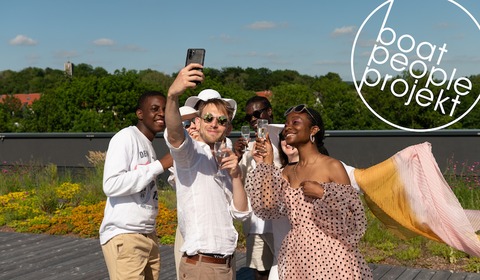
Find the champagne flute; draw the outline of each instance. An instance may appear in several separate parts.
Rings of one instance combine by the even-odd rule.
[[[247,144],[246,145],[243,151],[249,151],[248,149],[248,145],[250,138],[250,126],[242,126],[241,129],[241,134],[244,139],[245,139]]]
[[[260,138],[265,139],[266,135],[266,131],[268,123],[268,120],[266,119],[258,119],[257,122],[257,137]]]
[[[216,175],[215,173],[215,177],[222,177],[226,176],[222,173],[220,168],[221,166],[222,159],[226,157],[227,156],[227,152],[225,151],[226,147],[226,142],[224,141],[218,141],[214,143],[214,154],[218,165],[218,169]]]

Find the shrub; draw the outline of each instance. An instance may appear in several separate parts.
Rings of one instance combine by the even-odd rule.
[[[171,241],[175,239],[175,236],[177,224],[177,214],[176,209],[168,209],[164,203],[159,202],[159,208],[158,215],[156,219],[156,228],[157,234],[160,238],[161,242]],[[166,244],[165,242],[161,244]],[[173,243],[168,243],[171,244]]]
[[[465,267],[466,271],[470,272],[479,273],[480,273],[480,258],[476,257],[472,257],[470,258],[469,258]]]
[[[25,191],[21,192],[14,192],[4,195],[0,196],[0,214],[2,218],[0,218],[0,225],[5,225],[18,220],[23,220],[34,217],[40,214],[41,212],[36,206],[34,195],[34,191],[28,192]]]

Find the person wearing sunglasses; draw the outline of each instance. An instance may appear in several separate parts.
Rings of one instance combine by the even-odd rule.
[[[246,237],[246,266],[252,269],[256,280],[267,280],[274,260],[274,247],[272,221],[261,219],[253,213],[243,224],[243,230]],[[247,100],[245,108],[245,120],[256,132],[258,119],[266,119],[270,124],[273,123],[273,114],[271,104],[267,98],[262,96],[255,96]],[[240,159],[239,165],[242,171],[243,178],[246,178],[247,174],[257,166],[253,159],[252,154],[253,141],[249,143],[242,137],[237,140],[234,145],[235,152]],[[278,156],[278,149],[275,148],[275,162],[280,167],[280,159]],[[247,151],[244,147],[248,147]]]
[[[196,118],[199,117],[198,112],[198,111],[191,107],[187,106],[183,106],[179,108],[179,109],[182,120],[182,124],[184,128],[188,133],[194,140],[197,140],[199,136],[198,133],[195,122],[196,122]]]
[[[257,132],[257,119],[266,119],[269,123],[273,123],[273,112],[272,107],[270,101],[266,97],[260,96],[255,96],[247,100],[245,108],[245,115],[244,119],[253,130]],[[244,138],[239,138],[235,143],[233,147],[235,152],[237,156],[241,159],[245,151],[245,148],[249,145]]]
[[[202,65],[192,63],[181,69],[168,91],[165,115],[166,130],[164,136],[174,161],[174,168],[177,199],[177,214],[178,224],[184,242],[180,249],[182,256],[179,268],[179,274],[184,278],[198,279],[198,274],[204,279],[233,279],[235,272],[234,253],[237,245],[238,235],[233,222],[233,218],[242,220],[248,217],[252,211],[245,191],[237,157],[231,149],[225,148],[226,155],[218,165],[216,161],[213,150],[215,142],[224,140],[228,131],[228,127],[233,117],[234,110],[228,101],[218,98],[213,98],[205,101],[198,107],[199,117],[195,121],[199,134],[199,140],[193,140],[184,129],[179,111],[179,97],[188,89],[194,89],[198,82],[203,81],[204,73],[195,68],[202,68]],[[220,168],[224,176],[215,176]]]
[[[199,136],[195,123],[198,116],[198,111],[193,108],[189,106],[183,106],[179,108],[179,110],[181,117],[183,126],[192,139],[197,140]],[[177,225],[174,246],[174,254],[177,279],[181,279],[179,273],[179,266],[181,259],[180,249],[183,243],[183,238]],[[168,183],[172,186],[174,190],[176,189],[175,180],[175,175],[173,166],[169,168],[170,174],[167,180]]]
[[[283,241],[278,258],[278,274],[280,279],[373,279],[372,273],[358,247],[359,242],[366,230],[366,220],[363,205],[356,191],[351,185],[349,177],[341,162],[321,152],[325,133],[325,128],[320,113],[304,104],[289,108],[285,113],[286,120],[283,133],[286,143],[298,150],[298,162],[292,165],[288,165],[282,170],[272,164],[273,160],[272,144],[269,139],[257,139],[254,149],[254,158],[258,163],[257,168],[247,176],[246,188],[256,215],[265,219],[273,219],[287,216],[292,227]]]
[[[236,114],[237,108],[237,104],[235,100],[227,98],[222,98],[219,92],[213,89],[204,89],[196,96],[191,96],[187,98],[185,102],[185,106],[193,107],[196,111],[202,103],[210,99],[218,98],[223,100],[229,103],[234,110],[232,118],[230,121],[226,135],[226,143],[227,147],[231,148],[233,147],[232,140],[228,137],[233,128],[231,122]]]

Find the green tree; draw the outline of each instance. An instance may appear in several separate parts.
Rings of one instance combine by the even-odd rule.
[[[284,112],[292,106],[300,104],[307,104],[307,106],[318,109],[318,105],[313,91],[312,89],[305,85],[297,84],[290,84],[286,83],[275,87],[271,89],[273,93],[273,96],[271,101],[273,109],[274,115],[274,121],[277,123],[284,123],[285,121]]]
[[[4,95],[3,98],[2,103],[0,103],[0,119],[2,123],[0,126],[0,131],[2,132],[19,131],[21,126],[22,110],[22,105],[20,100],[12,95]]]
[[[322,114],[326,120],[326,128],[330,130],[345,130],[366,129],[373,123],[372,115],[363,103],[354,88],[342,81],[339,75],[335,73],[328,73],[327,75],[317,78],[312,86],[315,91],[315,95],[319,104],[321,105]]]
[[[74,77],[63,83],[53,91],[44,93],[41,99],[33,104],[38,131],[45,132],[97,132],[116,131],[125,126],[134,124],[136,120],[135,115],[136,102],[139,96],[146,88],[140,84],[136,71],[131,71],[121,70],[112,75],[98,77],[94,75],[83,77]]]
[[[0,105],[0,132],[113,132],[136,122],[135,110],[137,98],[144,90],[160,90],[166,93],[176,74],[169,75],[150,69],[140,71],[121,69],[110,74],[103,68],[81,63],[74,66],[74,77],[67,77],[63,71],[49,68],[43,69],[29,67],[18,72],[7,70],[0,72],[0,93],[7,94],[39,92],[43,96],[30,107],[22,105],[10,95]],[[233,129],[237,131],[244,122],[244,108],[247,100],[259,91],[269,90],[273,92],[272,103],[274,110],[275,123],[284,122],[283,112],[291,106],[304,103],[320,111],[327,129],[341,130],[364,129],[394,129],[390,126],[378,119],[363,103],[352,84],[342,81],[337,73],[328,73],[324,76],[312,77],[290,70],[278,70],[272,71],[266,68],[253,68],[227,67],[220,70],[209,68],[204,69],[206,80],[195,89],[189,90],[179,98],[182,105],[189,96],[196,95],[203,89],[212,88],[220,92],[223,97],[235,99],[238,107],[236,116],[233,122]],[[385,118],[405,127],[435,127],[448,122],[451,117],[434,110],[417,106],[404,106],[407,97],[398,98],[378,87],[363,87],[362,94],[368,104]],[[470,76],[473,86],[472,92],[463,97],[453,118],[457,118],[475,102],[480,92],[480,75]],[[478,104],[467,116],[448,128],[477,128],[480,121],[480,110]],[[416,82],[408,73],[404,73],[386,82],[386,87],[390,87],[394,79],[399,78],[407,80],[410,86],[414,83],[423,84],[428,75]],[[429,89],[436,94],[441,89],[430,85]],[[453,96],[454,92],[446,92]]]

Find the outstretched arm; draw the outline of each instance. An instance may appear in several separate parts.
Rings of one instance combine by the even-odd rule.
[[[186,89],[191,88],[195,88],[197,84],[194,82],[202,82],[204,78],[203,72],[197,69],[204,67],[200,64],[192,63],[183,68],[178,74],[168,91],[165,116],[166,128],[168,132],[168,142],[174,147],[179,147],[184,142],[185,138],[181,117],[179,110],[179,102],[178,97],[185,92]]]

